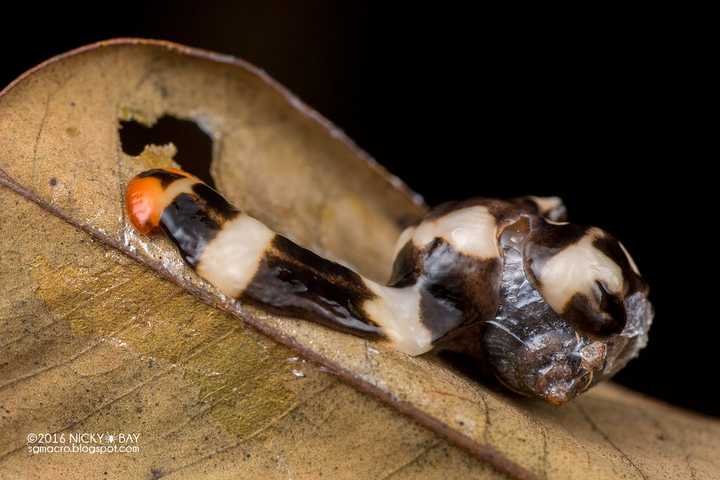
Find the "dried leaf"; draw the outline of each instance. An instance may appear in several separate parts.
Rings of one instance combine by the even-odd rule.
[[[520,478],[714,478],[719,476],[720,424],[668,407],[613,386],[602,386],[562,409],[492,391],[445,367],[432,357],[409,358],[388,348],[292,319],[279,318],[229,302],[185,268],[169,242],[140,239],[126,223],[121,198],[128,179],[145,168],[169,164],[167,150],[152,150],[136,158],[123,154],[118,137],[118,119],[133,119],[151,124],[164,114],[197,122],[214,139],[212,173],[218,188],[238,206],[306,246],[355,266],[365,275],[380,280],[388,277],[394,240],[404,224],[419,217],[425,208],[397,181],[360,152],[343,135],[260,72],[236,60],[165,43],[123,40],[86,47],[44,64],[6,89],[0,99],[0,182],[16,193],[1,189],[0,281],[7,293],[0,304],[0,408],[4,409],[0,442],[0,466],[12,475],[30,468],[39,473],[82,468],[96,474],[110,465],[120,473],[219,478],[245,472],[266,476],[314,478],[321,472],[356,477],[436,478],[455,471],[464,478],[493,478],[498,474],[434,435],[304,363],[304,379],[294,376],[288,346],[365,392],[371,393],[499,470]],[[31,457],[23,451],[27,432],[94,429],[143,431],[149,441],[141,455],[79,464],[77,456]],[[249,331],[231,314],[276,341]]]
[[[439,478],[448,468],[463,473],[463,478],[498,478],[498,473],[434,434],[296,356],[291,350],[245,327],[233,317],[198,301],[180,288],[7,189],[0,189],[0,223],[5,234],[0,245],[0,271],[5,293],[0,304],[2,361],[0,365],[0,478],[44,478],[54,476],[92,478],[158,478],[172,473],[175,478],[236,478],[239,474],[260,478],[378,478],[407,471],[422,462],[425,478]],[[139,433],[140,453],[95,455],[90,462],[79,453],[29,455],[25,443],[28,433],[116,432]]]

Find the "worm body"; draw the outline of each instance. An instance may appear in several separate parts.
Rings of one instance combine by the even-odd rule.
[[[155,169],[140,174],[129,183],[125,204],[131,221],[140,233],[149,234],[159,228],[174,242],[187,264],[224,294],[275,313],[297,317],[360,336],[389,339],[398,351],[416,356],[437,348],[471,353],[507,387],[519,393],[561,404],[615,373],[644,346],[653,313],[647,298],[648,288],[623,245],[602,230],[565,223],[565,209],[559,198],[526,197],[509,200],[478,199],[441,205],[430,211],[420,223],[405,230],[398,239],[392,276],[384,286],[292,242],[228,203],[220,194],[191,175],[176,169]]]

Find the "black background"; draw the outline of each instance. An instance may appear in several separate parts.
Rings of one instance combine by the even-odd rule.
[[[704,57],[702,33],[681,27],[682,19],[650,12],[577,12],[543,12],[516,11],[499,13],[464,10],[449,5],[407,9],[323,2],[273,2],[176,2],[141,6],[96,2],[91,8],[66,5],[3,11],[1,81],[3,86],[27,69],[55,54],[95,41],[120,36],[160,38],[239,56],[262,68],[345,131],[358,144],[432,204],[474,196],[561,195],[574,222],[597,225],[615,234],[627,246],[650,284],[657,313],[648,348],[617,377],[618,382],[676,404],[720,416],[717,300],[715,197],[717,147],[707,151],[700,147],[715,135],[716,113],[709,106],[705,65],[716,61],[716,56]]]

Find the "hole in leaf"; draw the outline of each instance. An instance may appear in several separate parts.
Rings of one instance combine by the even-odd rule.
[[[123,152],[132,156],[138,156],[148,144],[161,145],[173,143],[177,149],[175,160],[185,170],[199,178],[215,189],[215,184],[210,174],[213,147],[211,138],[193,121],[180,119],[166,115],[158,120],[153,126],[147,127],[135,121],[121,121],[119,132],[120,139]]]

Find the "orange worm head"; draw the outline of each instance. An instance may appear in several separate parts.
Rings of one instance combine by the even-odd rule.
[[[166,191],[167,187],[157,175],[148,175],[152,170],[138,175],[129,182],[125,197],[125,205],[128,216],[134,227],[141,233],[147,235],[152,233],[158,229],[162,213],[169,201]],[[164,171],[191,179],[196,179],[191,175],[179,169],[173,168],[154,170],[158,172]]]

